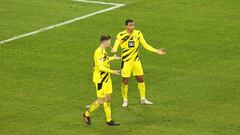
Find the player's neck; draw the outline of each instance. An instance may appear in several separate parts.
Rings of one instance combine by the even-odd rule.
[[[126,31],[128,34],[132,34],[133,33],[133,29],[132,31],[129,31],[127,28]]]

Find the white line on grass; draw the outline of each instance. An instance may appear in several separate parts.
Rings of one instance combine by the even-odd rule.
[[[77,17],[70,20],[65,21],[57,24],[42,28],[38,30],[27,33],[21,35],[15,36],[11,38],[1,41],[0,40],[0,45],[6,43],[19,39],[29,36],[37,34],[48,30],[52,29],[68,24],[72,23],[76,21],[77,21],[99,14],[113,10],[119,8],[123,6],[125,6],[125,4],[116,3],[112,3],[97,1],[80,0],[73,0],[73,1],[89,3],[100,4],[108,5],[112,5],[114,7],[112,7],[105,9],[97,11],[96,12],[90,13],[86,15]]]
[[[120,5],[124,6],[126,4],[115,3],[105,2],[99,1],[95,1],[81,0],[74,0],[72,1],[84,2],[89,3],[100,4],[109,5],[118,6]]]

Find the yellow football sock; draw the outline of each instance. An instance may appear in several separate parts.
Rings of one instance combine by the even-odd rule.
[[[126,100],[128,99],[128,83],[127,85],[123,83],[122,84],[121,88],[123,99]]]
[[[104,109],[106,117],[106,121],[109,122],[112,120],[111,117],[111,110],[110,103],[108,102],[104,102]]]
[[[96,101],[92,103],[89,108],[85,113],[85,115],[88,117],[91,115],[89,114],[96,110],[99,106],[99,103]]]
[[[138,87],[140,94],[141,100],[144,99],[145,99],[145,83],[144,82],[142,83],[138,83]]]

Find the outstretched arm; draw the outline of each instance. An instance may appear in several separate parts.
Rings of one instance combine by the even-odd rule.
[[[140,33],[140,37],[138,38],[140,38],[140,42],[144,48],[152,52],[154,52],[160,55],[164,55],[167,53],[163,50],[165,49],[156,49],[150,45],[148,44],[147,43],[144,38],[142,33]]]
[[[120,60],[122,58],[120,57],[115,54],[114,56],[110,57],[109,58],[110,61],[115,60]]]

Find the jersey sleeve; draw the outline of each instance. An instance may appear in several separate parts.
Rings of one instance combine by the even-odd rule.
[[[117,36],[113,47],[114,51],[116,51],[116,53],[121,42],[121,39],[119,33]]]
[[[150,45],[148,44],[147,43],[144,38],[142,33],[140,31],[140,33],[139,37],[140,35],[139,39],[140,37],[140,42],[144,48],[148,50],[153,52],[157,52],[157,49],[156,49]]]
[[[98,52],[95,56],[97,62],[96,63],[98,64],[96,64],[98,67],[100,71],[106,72],[113,73],[114,71],[104,66],[103,61],[103,55],[99,53]]]

